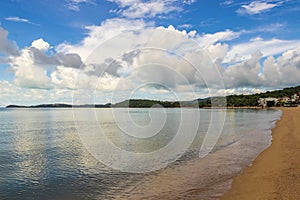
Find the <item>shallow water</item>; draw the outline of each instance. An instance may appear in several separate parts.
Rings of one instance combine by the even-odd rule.
[[[148,132],[138,132],[142,135],[136,135],[135,130],[131,129],[131,121],[121,115],[128,110],[122,109],[117,110],[118,120],[126,130],[122,130],[115,121],[110,109],[76,109],[75,114],[69,109],[0,109],[0,199],[105,199],[151,197],[152,193],[159,196],[163,187],[155,188],[158,182],[164,180],[167,191],[172,189],[174,196],[180,197],[183,193],[182,189],[192,187],[193,191],[190,195],[196,194],[206,199],[213,198],[228,188],[231,178],[247,165],[264,149],[271,143],[271,128],[281,115],[280,111],[270,110],[227,110],[226,117],[222,134],[212,152],[206,157],[199,159],[199,150],[209,126],[214,126],[221,122],[211,120],[212,112],[219,114],[225,110],[200,110],[199,128],[192,144],[178,160],[177,155],[172,153],[169,161],[177,160],[164,169],[148,173],[137,174],[118,171],[107,167],[92,156],[83,143],[84,138],[82,131],[89,127],[87,133],[96,133],[100,126],[108,139],[117,147],[126,151],[148,153],[162,148],[175,138],[183,112],[186,120],[184,125],[186,134],[191,132],[188,127],[195,123],[192,109],[164,109],[164,117],[159,110],[155,110],[149,115],[148,109],[129,109],[132,120],[142,128],[153,121],[154,129],[162,120],[167,119],[160,130],[153,136]],[[174,181],[173,185],[168,183],[179,175],[187,172],[186,181],[183,175],[181,183]],[[137,160],[120,160],[135,167]],[[153,165],[163,161],[154,157],[150,157]],[[111,152],[101,151],[109,157]],[[133,131],[124,137],[123,132]],[[181,185],[189,181],[190,185]],[[136,136],[145,138],[137,139]],[[160,155],[164,157],[170,154]],[[197,173],[197,176],[189,173]],[[199,186],[194,188],[193,184]],[[206,188],[213,188],[213,191]],[[174,150],[178,149],[174,146]]]

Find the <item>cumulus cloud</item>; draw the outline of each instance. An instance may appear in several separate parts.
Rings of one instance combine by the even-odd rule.
[[[200,35],[195,32],[179,31],[172,26],[152,28],[142,23],[141,29],[136,29],[128,30],[124,33],[119,35],[115,34],[113,40],[104,40],[110,36],[103,37],[102,31],[107,27],[112,27],[112,33],[118,33],[122,31],[119,21],[114,21],[108,21],[97,27],[90,29],[87,37],[80,44],[76,45],[64,44],[60,50],[65,53],[76,52],[80,55],[86,53],[89,49],[90,55],[86,56],[85,65],[82,72],[82,81],[74,82],[74,81],[75,75],[67,75],[75,72],[74,69],[69,69],[61,68],[59,72],[54,72],[52,79],[60,82],[61,88],[64,85],[73,85],[73,88],[83,88],[93,87],[97,90],[109,91],[113,91],[117,88],[123,91],[131,91],[139,85],[149,82],[155,82],[181,92],[187,89],[187,85],[191,85],[194,89],[205,88],[207,84],[216,89],[222,87],[222,83],[217,82],[216,77],[221,76],[226,88],[236,91],[243,91],[242,88],[271,87],[275,87],[276,84],[271,84],[272,80],[267,77],[279,77],[276,82],[278,88],[282,82],[283,75],[278,75],[279,69],[272,71],[267,69],[277,66],[278,59],[274,58],[274,63],[273,67],[269,67],[271,62],[271,55],[277,55],[300,46],[299,41],[289,41],[276,39],[266,40],[259,37],[251,39],[249,42],[236,44],[230,47],[226,42],[237,38],[244,32],[236,32],[229,30],[212,34],[202,34]],[[88,40],[95,41],[101,41],[101,45],[97,48],[94,45],[91,49]],[[297,83],[295,81],[286,81],[284,85],[292,85]],[[260,63],[263,57],[269,57],[266,64]],[[124,20],[125,24],[139,23],[141,22]],[[293,68],[293,72],[297,74],[296,68]],[[283,70],[281,73],[289,74]],[[283,64],[278,67],[283,69]],[[170,69],[177,73],[171,73]],[[67,77],[74,77],[73,80]],[[117,26],[112,26],[116,22]],[[183,82],[184,78],[188,82]]]
[[[33,47],[37,49],[42,51],[46,51],[50,48],[50,44],[47,42],[45,42],[41,37],[40,39],[34,40],[31,45]]]
[[[66,67],[76,68],[80,68],[83,64],[83,63],[80,56],[78,54],[72,53],[62,54],[64,53],[56,53],[51,55],[47,55],[45,51],[43,50],[38,49],[32,46],[28,48],[27,49],[32,57],[34,63],[40,65],[45,67],[43,68],[46,68],[50,66],[53,66],[62,65]]]
[[[66,68],[81,68],[82,62],[80,56],[76,54],[51,53],[49,51],[51,48],[50,44],[46,42],[41,38],[33,41],[31,47],[26,47],[20,51],[19,55],[10,56],[9,60],[10,68],[15,74],[14,83],[15,84],[21,87],[26,88],[53,89],[54,85],[49,75],[51,72],[51,70],[57,66],[62,65]]]
[[[244,61],[234,65],[222,69],[222,75],[227,88],[239,89],[240,88],[272,88],[274,89],[298,85],[300,84],[300,45],[296,48],[285,52],[280,56],[276,58],[272,56],[267,57],[263,63],[261,63],[262,53],[258,51],[249,58]]]
[[[22,87],[31,88],[50,89],[52,88],[51,81],[49,77],[47,75],[47,71],[40,65],[34,63],[34,58],[30,51],[31,50],[27,48],[22,50],[21,49],[20,55],[11,59],[11,69],[14,71],[15,75],[14,83],[19,86]]]
[[[56,49],[58,52],[69,53],[78,53],[84,61],[93,51],[96,48],[105,42],[115,37],[123,32],[137,30],[141,30],[147,27],[152,26],[152,24],[147,23],[142,20],[129,20],[117,18],[112,18],[114,19],[109,19],[104,21],[98,26],[87,26],[86,29],[88,32],[86,37],[78,44],[72,45],[73,44],[64,43],[60,44]],[[113,52],[108,52],[111,53]]]
[[[287,51],[277,58],[275,58],[271,56],[266,59],[263,64],[263,72],[261,76],[263,84],[263,85],[271,87],[283,86],[287,86],[296,85],[300,84],[300,47],[296,48],[297,49]]]
[[[0,106],[6,106],[10,104],[21,105],[35,105],[43,103],[51,103],[56,102],[63,103],[67,103],[71,104],[72,103],[72,99],[73,93],[74,91],[66,89],[62,89],[44,90],[32,88],[23,88],[16,85],[7,81],[0,81],[0,92],[1,96],[0,101]],[[79,95],[86,96],[86,97],[90,94],[85,91],[78,91],[77,94]]]
[[[108,46],[114,50],[114,54],[106,54],[110,56],[107,60],[98,55],[105,55],[106,52],[110,52],[109,48],[101,48],[95,51],[95,58],[92,54],[86,62],[91,64],[90,59],[94,62],[93,67],[89,69],[90,65],[86,65],[87,71],[90,76],[96,75],[101,85],[105,85],[105,87],[96,87],[108,90],[107,86],[111,86],[110,90],[114,91],[117,82],[118,88],[122,85],[122,91],[126,90],[130,92],[140,85],[152,82],[158,84],[166,86],[176,91],[184,92],[191,86],[195,88],[200,87],[205,88],[208,84],[212,87],[221,87],[222,83],[216,81],[218,76],[218,68],[216,68],[214,63],[224,58],[228,49],[228,45],[224,44],[216,43],[217,41],[230,39],[232,36],[216,37],[219,39],[213,39],[205,49],[193,40],[189,40],[192,38],[199,40],[203,40],[208,36],[198,36],[193,32],[191,33],[177,30],[171,26],[167,28],[161,27],[153,29],[146,29],[127,33],[116,38],[110,42]],[[81,83],[88,79],[83,75],[84,81],[79,81],[79,88],[82,87]],[[126,52],[126,48],[130,50],[138,48],[138,51]],[[95,77],[91,78],[94,82]],[[97,65],[95,63],[102,63]],[[90,82],[88,85],[91,86]]]
[[[265,57],[273,55],[277,55],[291,49],[293,49],[299,46],[300,46],[300,40],[282,40],[278,39],[264,40],[262,38],[258,37],[258,38],[251,39],[249,42],[241,43],[232,46],[223,62],[235,62],[242,61],[249,58],[253,52],[260,51],[263,55],[263,57]]]
[[[251,57],[243,62],[230,66],[226,69],[224,70],[223,74],[222,74],[227,88],[235,88],[252,87],[256,87],[261,86],[261,81],[259,81],[260,64],[259,62],[262,56],[261,52],[257,51],[252,54]]]
[[[255,37],[244,43],[227,44],[227,42],[240,37],[244,32],[236,32],[229,30],[207,34],[199,34],[195,31],[177,30],[173,26],[165,27],[156,27],[142,20],[114,19],[106,20],[98,26],[87,26],[87,36],[77,44],[70,44],[64,43],[53,49],[43,38],[33,41],[31,46],[23,48],[18,54],[9,56],[11,69],[16,77],[9,87],[13,90],[17,88],[29,92],[41,90],[42,99],[49,98],[56,101],[63,98],[64,91],[74,91],[78,96],[77,103],[91,103],[96,92],[101,103],[110,102],[113,93],[115,102],[131,97],[127,96],[137,91],[144,95],[149,92],[157,98],[162,97],[171,90],[186,100],[193,98],[195,94],[199,97],[204,97],[208,95],[206,88],[209,87],[213,95],[240,93],[249,93],[257,91],[261,91],[265,88],[277,88],[296,85],[300,84],[300,41],[293,41],[274,39],[266,40],[260,37]],[[65,92],[66,96],[72,93]],[[10,95],[6,90],[7,97]],[[7,41],[7,31],[5,37]]]
[[[18,55],[19,51],[18,52],[18,48],[15,42],[9,40],[8,37],[8,32],[4,29],[1,26],[0,28],[0,54],[2,53],[8,55]]]
[[[57,66],[56,70],[55,71],[51,73],[51,79],[54,84],[59,88],[75,89],[74,88],[76,78],[79,73],[79,71],[75,69],[75,70],[70,68],[66,68],[63,66]],[[85,84],[85,88],[89,88],[89,84],[86,84],[86,82],[83,83],[83,80],[81,76],[81,83]],[[79,86],[78,88],[80,88]]]
[[[235,32],[231,30],[227,30],[219,32],[218,32],[211,34],[204,34],[196,40],[199,42],[201,46],[208,46],[214,44],[218,42],[223,42],[232,40],[238,38],[241,34],[243,32]]]
[[[85,67],[82,72],[89,76],[91,81],[88,83],[86,75],[82,76],[83,81],[78,80],[79,88],[83,88],[82,83],[86,83],[87,87],[94,85],[90,82],[95,82],[95,76],[101,84],[97,85],[97,89],[101,88],[107,90],[109,86],[114,87],[117,82],[122,82],[122,86],[126,86],[128,90],[136,86],[145,82],[154,82],[174,88],[179,87],[182,82],[178,77],[182,76],[186,78],[188,83],[205,85],[203,80],[197,82],[195,65],[197,67],[201,64],[206,67],[203,73],[212,72],[208,68],[214,64],[210,62],[210,58],[201,53],[201,48],[196,42],[189,39],[196,36],[195,31],[189,32],[176,30],[172,25],[166,28],[160,27],[152,29],[150,28],[139,29],[126,32],[105,42],[97,48],[93,50],[85,61]],[[60,69],[60,73],[54,72],[53,79],[57,82],[70,81],[65,85],[74,85],[74,79],[68,79],[70,71]],[[221,44],[209,50],[212,52],[222,51]],[[181,76],[176,76],[168,75],[171,68]],[[99,35],[92,32],[97,32],[103,27],[94,28],[89,35]],[[83,42],[80,47],[75,47],[81,49],[86,49],[90,46]],[[185,55],[189,61],[182,59]],[[139,66],[149,66],[143,67],[140,71]],[[214,76],[208,80],[215,80]],[[69,50],[67,47],[62,49]],[[109,89],[114,91],[114,88]]]

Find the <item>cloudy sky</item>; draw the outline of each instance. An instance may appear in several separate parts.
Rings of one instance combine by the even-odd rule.
[[[3,0],[0,7],[0,106],[11,104],[21,104],[28,105],[44,103],[98,103],[117,102],[128,98],[175,99],[193,99],[211,95],[246,94],[300,85],[300,0],[273,0],[242,1],[232,0],[220,1],[198,0],[33,0]]]

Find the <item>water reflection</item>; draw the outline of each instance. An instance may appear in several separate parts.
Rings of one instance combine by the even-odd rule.
[[[139,184],[149,177],[155,176],[157,172],[146,174],[132,174],[115,171],[98,162],[84,147],[76,131],[73,119],[72,109],[11,109],[11,110],[0,110],[0,199],[113,199]],[[100,127],[106,131],[106,135],[113,143],[121,148],[131,151],[140,151],[147,152],[161,147],[171,141],[178,126],[179,120],[176,109],[167,110],[168,121],[160,133],[147,140],[139,140],[124,134],[113,122],[111,115],[107,114],[107,110],[96,109],[95,113],[99,120],[95,122],[88,117],[83,108],[79,122],[87,127],[86,131],[92,131]],[[272,118],[276,118],[276,112],[273,116],[266,112],[244,111],[228,111],[223,135],[217,144],[221,148],[234,141],[247,137],[258,130],[266,128],[265,124]],[[187,153],[169,168],[175,168],[186,161],[197,157],[204,134],[207,130],[210,117],[209,111],[200,110],[200,126],[197,136]],[[138,123],[144,126],[149,120],[148,116],[140,110],[132,110]],[[253,139],[257,140],[269,138],[259,136]],[[189,131],[187,123],[186,131]]]

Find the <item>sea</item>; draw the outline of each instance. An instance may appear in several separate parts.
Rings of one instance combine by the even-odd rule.
[[[256,157],[272,143],[271,131],[282,114],[280,110],[246,109],[202,109],[180,108],[127,108],[107,109],[79,108],[7,109],[1,108],[0,113],[0,199],[26,200],[39,199],[43,200],[94,199],[217,199],[229,189],[233,178],[242,172],[246,167],[251,165]]]

